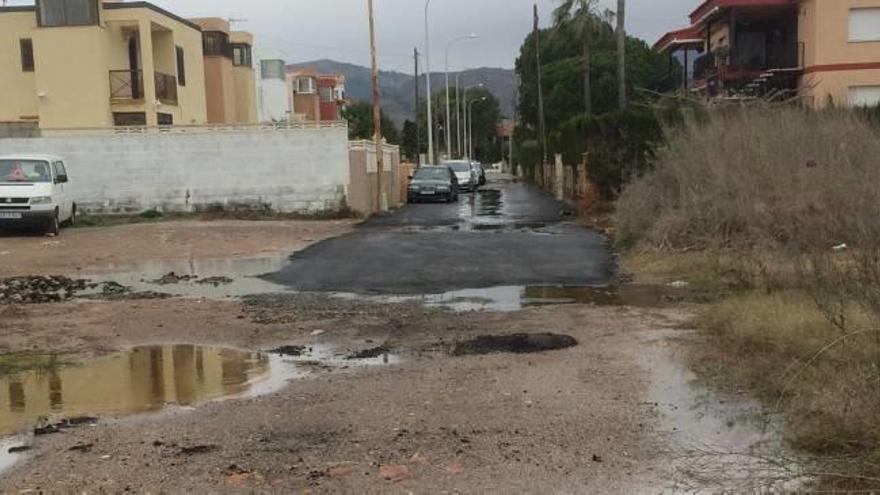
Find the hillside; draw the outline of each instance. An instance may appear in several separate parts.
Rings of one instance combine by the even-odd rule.
[[[380,71],[380,85],[384,111],[399,126],[407,119],[413,120],[414,76],[400,72]],[[463,85],[472,85],[482,83],[500,100],[502,113],[506,116],[510,116],[514,113],[515,103],[516,81],[512,69],[480,68],[460,72],[460,80]],[[346,87],[348,96],[356,100],[369,101],[371,97],[371,70],[367,67],[328,60],[318,60],[309,62],[290,64],[289,68],[300,68],[311,67],[322,73],[343,73],[346,77]],[[433,72],[431,81],[434,92],[444,90],[445,86],[445,74]],[[424,97],[425,78],[423,74],[420,78],[422,97]],[[454,84],[455,73],[450,73],[451,80]]]

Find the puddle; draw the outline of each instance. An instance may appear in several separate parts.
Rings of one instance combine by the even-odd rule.
[[[317,371],[355,369],[359,367],[399,363],[399,356],[388,351],[348,357],[347,351],[326,345],[306,347],[296,356],[190,345],[142,346],[78,365],[65,366],[57,369],[27,372],[0,378],[0,435],[8,437],[0,440],[0,471],[12,465],[25,454],[10,453],[9,448],[23,444],[22,440],[9,435],[31,435],[36,426],[64,424],[63,418],[73,418],[69,422],[89,424],[95,421],[94,417],[113,417],[156,412],[172,408],[191,407],[211,401],[266,395],[280,390],[291,380],[303,378]]]
[[[86,275],[89,279],[113,282],[130,288],[132,293],[148,293],[157,292],[174,296],[189,297],[223,298],[276,292],[285,292],[287,288],[257,277],[278,271],[288,263],[287,255],[264,258],[215,260],[201,260],[150,262],[120,267],[108,267],[107,273]]]
[[[522,354],[543,352],[568,348],[578,345],[577,340],[570,336],[546,333],[538,334],[488,335],[475,338],[471,340],[456,343],[450,353],[455,356],[482,355],[497,353],[505,353]]]
[[[657,332],[646,336],[646,351],[640,355],[643,366],[650,371],[650,381],[647,395],[649,403],[655,406],[661,434],[673,450],[670,457],[675,460],[666,467],[671,491],[734,493],[783,493],[795,491],[807,481],[801,474],[804,464],[787,450],[774,422],[768,422],[763,409],[758,402],[739,396],[726,396],[708,389],[699,384],[696,376],[675,353],[677,345],[673,339],[682,336],[681,332]]]
[[[413,298],[431,307],[440,307],[459,312],[480,311],[511,312],[537,306],[569,304],[590,304],[600,306],[664,307],[674,303],[687,302],[705,302],[709,300],[707,295],[695,289],[652,285],[625,285],[614,287],[535,285],[531,286],[507,286],[478,289],[467,289]]]

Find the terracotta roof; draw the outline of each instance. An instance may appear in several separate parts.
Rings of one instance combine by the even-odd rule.
[[[795,5],[799,0],[704,0],[690,15],[690,20],[693,25],[698,25],[708,16],[718,9],[729,7],[750,7]]]
[[[702,30],[698,27],[692,26],[667,33],[655,43],[654,48],[657,51],[662,52],[674,46],[703,43],[705,37]]]

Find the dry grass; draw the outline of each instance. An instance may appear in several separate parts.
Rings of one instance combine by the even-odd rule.
[[[858,235],[867,231],[878,237],[880,210],[880,169],[877,165],[880,147],[877,131],[855,115],[841,111],[818,113],[793,108],[781,109],[741,109],[714,116],[708,123],[692,123],[674,137],[660,153],[654,170],[625,190],[617,206],[618,241],[625,246],[638,244],[666,248],[749,248],[770,249],[788,246],[826,248],[845,242],[852,244]]]
[[[706,376],[733,388],[750,390],[785,417],[786,433],[792,444],[815,455],[833,475],[822,477],[827,489],[880,488],[880,176],[880,134],[854,113],[835,111],[817,113],[794,108],[778,109],[759,108],[724,111],[703,124],[692,123],[661,152],[655,169],[626,190],[617,206],[618,244],[631,250],[622,265],[634,272],[729,287],[727,299],[702,308],[697,323],[707,337],[695,352],[694,364]],[[842,251],[831,248],[844,242],[849,246]]]

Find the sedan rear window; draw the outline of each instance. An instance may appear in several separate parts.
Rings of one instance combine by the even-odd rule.
[[[447,180],[450,178],[448,170],[444,168],[434,167],[436,168],[423,168],[418,170],[414,175],[414,179],[421,180]]]
[[[466,162],[452,162],[447,165],[456,172],[467,172],[471,170],[470,165]]]
[[[5,182],[44,183],[53,181],[48,162],[37,160],[0,160],[0,181]]]

